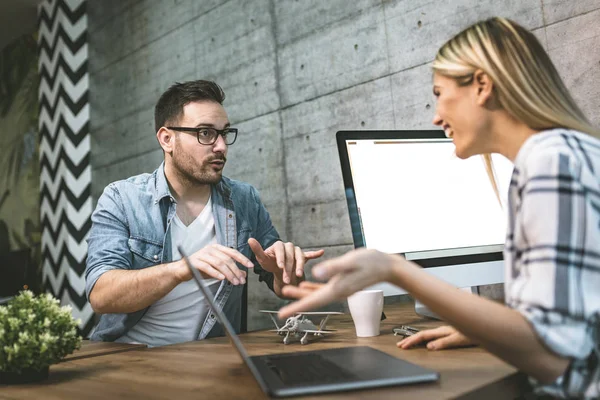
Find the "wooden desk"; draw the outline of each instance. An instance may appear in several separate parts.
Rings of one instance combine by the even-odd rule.
[[[138,349],[147,348],[147,346],[142,344],[135,344],[93,341],[87,340],[83,340],[82,343],[81,348],[77,350],[73,353],[65,357],[62,362],[85,358],[100,356]]]
[[[0,398],[14,399],[29,398],[62,399],[78,398],[95,399],[125,399],[136,398],[161,399],[167,398],[188,399],[209,398],[242,399],[264,399],[264,395],[228,340],[224,337],[155,348],[138,349],[97,357],[75,359],[51,367],[49,380],[41,384],[1,387]],[[392,334],[392,327],[402,324],[408,324],[422,328],[438,326],[440,322],[426,321],[415,315],[411,305],[393,305],[384,309],[388,319],[382,322],[382,335],[374,338],[356,338],[350,315],[332,316],[330,327],[340,331],[334,335],[317,339],[305,346],[295,343],[283,345],[281,336],[263,331],[240,335],[250,355],[313,350],[347,346],[368,345],[414,363],[441,372],[440,381],[436,383],[316,396],[311,398],[355,399],[370,398],[382,399],[413,398],[420,399],[471,398],[515,398],[516,370],[479,348],[458,349],[434,352],[421,348],[402,351],[394,345],[400,339]],[[491,397],[485,390],[491,388]]]

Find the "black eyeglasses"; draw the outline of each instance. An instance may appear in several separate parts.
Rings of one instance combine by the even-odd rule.
[[[168,126],[167,129],[185,132],[189,132],[196,133],[197,139],[200,145],[213,145],[217,140],[219,135],[221,135],[225,141],[226,145],[232,145],[235,141],[237,137],[238,129],[236,128],[226,128],[222,130],[218,130],[214,128],[204,127],[195,128],[187,127],[172,127]]]

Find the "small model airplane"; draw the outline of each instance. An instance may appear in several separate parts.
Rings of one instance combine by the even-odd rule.
[[[291,337],[299,337],[302,335],[300,342],[303,346],[308,343],[307,336],[311,334],[318,336],[335,332],[336,330],[326,329],[326,324],[331,315],[344,314],[340,312],[299,312],[295,315],[288,318],[283,326],[279,326],[275,317],[278,311],[264,310],[259,310],[260,312],[269,314],[276,328],[272,331],[276,332],[280,335],[285,335],[283,342],[286,345],[290,343]],[[318,327],[306,316],[311,316],[324,316]]]

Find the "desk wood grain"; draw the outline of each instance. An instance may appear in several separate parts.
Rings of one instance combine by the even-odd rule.
[[[138,349],[103,356],[76,359],[53,366],[48,380],[42,384],[2,387],[0,391],[0,398],[18,399],[27,398],[68,399],[75,398],[98,399],[126,399],[133,398],[162,399],[168,398],[187,399],[209,398],[244,399],[262,399],[266,397],[227,339],[223,337],[156,348]],[[441,322],[423,320],[414,313],[411,305],[392,305],[385,308],[387,319],[382,322],[382,335],[372,338],[356,338],[350,315],[332,316],[330,327],[340,330],[332,336],[319,338],[305,346],[295,342],[288,345],[282,345],[282,337],[272,332],[261,331],[240,335],[250,355],[306,351],[349,346],[368,345],[413,363],[438,371],[441,375],[438,383],[405,386],[314,396],[308,398],[355,399],[372,398],[381,399],[404,398],[435,399],[456,398],[512,378],[516,374],[516,370],[480,348],[469,348],[432,352],[423,347],[410,350],[400,350],[394,344],[400,339],[392,335],[392,328],[403,323],[423,328],[438,326]],[[514,393],[507,394],[501,398],[515,398]],[[494,388],[495,394],[500,394],[503,388]]]
[[[93,341],[87,340],[83,340],[82,343],[81,348],[66,356],[61,362],[70,361],[78,359],[93,357],[111,354],[138,349],[147,348],[147,346],[143,344],[130,344],[126,343],[104,342]]]

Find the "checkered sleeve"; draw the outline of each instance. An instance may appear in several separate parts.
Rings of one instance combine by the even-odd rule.
[[[524,239],[515,251],[519,264],[518,270],[514,275],[506,296],[510,305],[524,315],[546,347],[555,353],[573,360],[569,373],[561,377],[552,385],[539,388],[548,393],[567,396],[584,391],[590,377],[598,374],[597,357],[593,351],[598,345],[590,331],[590,315],[598,313],[600,302],[598,291],[600,287],[600,266],[598,255],[592,251],[598,248],[598,226],[597,215],[591,216],[590,200],[588,190],[582,179],[583,164],[570,153],[553,150],[530,155],[520,173],[518,191],[520,199],[519,223],[514,229],[520,229]],[[585,365],[585,371],[573,369]],[[597,360],[590,365],[590,358]]]

